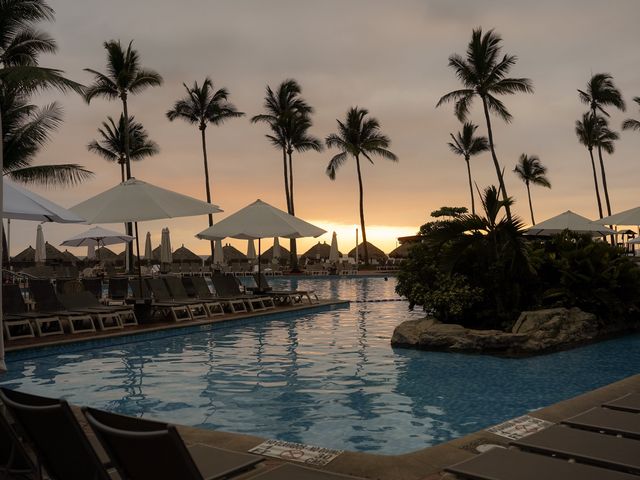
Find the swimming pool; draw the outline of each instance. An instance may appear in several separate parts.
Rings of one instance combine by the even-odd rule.
[[[406,302],[376,300],[397,300],[394,278],[277,279],[282,287],[315,288],[320,296],[355,300],[350,307],[268,320],[264,318],[236,324],[218,325],[210,329],[192,328],[160,338],[152,334],[115,345],[71,346],[37,358],[26,358],[24,354],[8,355],[9,372],[1,378],[2,384],[41,395],[62,396],[75,404],[89,405],[131,415],[150,417],[204,428],[217,429],[336,448],[386,454],[404,453],[437,444],[640,372],[640,335],[631,336],[556,354],[525,359],[507,359],[390,348],[389,340],[394,326],[405,319],[421,317],[421,312],[408,312]]]

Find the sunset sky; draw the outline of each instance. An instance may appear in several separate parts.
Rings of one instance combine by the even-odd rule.
[[[216,86],[229,88],[232,102],[248,116],[208,130],[208,147],[214,202],[226,211],[214,217],[218,220],[259,198],[285,209],[281,156],[265,139],[266,127],[249,123],[250,116],[261,113],[265,87],[293,77],[302,85],[304,98],[315,108],[313,134],[321,138],[336,131],[336,122],[352,105],[367,108],[392,140],[391,149],[399,158],[398,164],[380,159],[373,165],[364,165],[365,209],[369,240],[388,252],[396,246],[396,237],[414,233],[432,211],[443,205],[469,206],[465,164],[448,150],[449,133],[460,129],[451,105],[434,108],[441,95],[460,87],[446,60],[451,53],[464,53],[473,27],[495,28],[504,38],[504,51],[520,58],[510,75],[532,79],[536,93],[502,98],[515,118],[511,125],[494,120],[497,154],[504,168],[509,193],[517,199],[515,211],[529,222],[525,186],[511,173],[520,153],[537,154],[548,168],[553,189],[532,188],[534,207],[538,221],[569,209],[595,219],[597,212],[588,153],[576,140],[573,126],[584,110],[575,89],[583,88],[592,73],[611,72],[627,103],[627,113],[610,110],[612,128],[619,131],[623,118],[640,118],[640,112],[631,97],[640,96],[640,2],[636,0],[597,1],[419,0],[184,0],[178,1],[152,0],[49,0],[56,13],[56,23],[40,25],[59,42],[59,54],[44,58],[41,65],[63,69],[70,78],[87,85],[92,79],[82,68],[105,69],[104,40],[133,41],[144,65],[161,73],[165,84],[130,98],[129,112],[142,122],[162,151],[155,157],[132,165],[133,174],[140,179],[199,198],[205,198],[198,128],[179,121],[169,122],[164,114],[184,92],[184,86],[211,76]],[[94,179],[74,188],[32,189],[67,208],[119,182],[120,168],[88,152],[86,146],[106,116],[119,117],[122,104],[97,99],[88,106],[78,96],[53,93],[36,99],[39,105],[55,99],[64,107],[64,123],[38,157],[36,163],[79,163],[96,172]],[[350,159],[332,182],[324,171],[335,150],[294,156],[296,215],[330,231],[319,240],[330,242],[331,231],[337,230],[340,248],[344,253],[354,247],[355,225],[359,223],[355,163]],[[624,131],[613,157],[605,158],[613,212],[640,205],[640,133]],[[162,226],[170,227],[173,247],[183,244],[200,254],[208,253],[208,243],[193,236],[207,226],[206,216],[140,223],[140,236],[150,230],[156,246]],[[36,223],[13,221],[11,227],[11,254],[35,243]],[[497,182],[489,154],[474,158],[471,170],[480,188]],[[43,225],[46,239],[54,245],[88,227],[81,225]],[[486,134],[481,110],[476,102],[471,117]],[[318,240],[300,240],[299,254]],[[246,240],[230,242],[246,252]]]

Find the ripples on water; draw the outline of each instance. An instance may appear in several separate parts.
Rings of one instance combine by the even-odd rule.
[[[201,332],[84,351],[73,347],[67,353],[26,360],[11,360],[2,384],[47,396],[63,396],[73,403],[92,406],[130,415],[150,417],[199,427],[231,431],[343,449],[391,454],[404,453],[440,443],[639,372],[640,368],[640,336],[635,336],[541,357],[516,360],[389,348],[389,339],[395,325],[406,319],[421,317],[421,312],[408,312],[406,302],[376,300],[396,299],[394,278],[363,278],[355,279],[331,279],[275,280],[281,288],[314,288],[320,297],[356,300],[348,308],[277,320],[263,320]]]

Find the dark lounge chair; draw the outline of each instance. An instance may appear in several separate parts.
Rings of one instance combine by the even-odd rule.
[[[638,476],[630,474],[578,463],[572,463],[565,460],[537,454],[524,452],[514,449],[507,449],[497,447],[453,466],[446,468],[446,472],[453,473],[459,478],[478,480],[584,480],[637,480]]]
[[[64,334],[64,332],[60,318],[55,314],[33,311],[29,311],[21,292],[19,285],[15,284],[7,284],[3,285],[2,294],[3,302],[2,307],[4,315],[5,327],[5,332],[8,339],[24,338],[32,336],[28,331],[24,331],[27,327],[26,323],[32,322],[35,326],[38,336],[44,336]]]
[[[183,277],[183,282],[190,282],[193,289],[200,300],[207,301],[207,300],[221,303],[224,306],[232,313],[239,313],[248,311],[243,299],[242,298],[226,297],[215,295],[211,292],[205,278],[203,277]]]
[[[319,299],[313,290],[275,290],[271,287],[265,273],[255,273],[253,276],[259,291],[263,291],[269,295],[273,296],[278,303],[299,303],[304,296],[308,299],[309,304],[319,303]],[[311,299],[313,295],[315,301]]]
[[[41,312],[57,316],[61,319],[67,321],[71,333],[75,333],[96,332],[95,326],[91,315],[85,312],[69,310],[64,307],[59,300],[55,290],[53,286],[49,280],[31,280],[29,284],[29,288],[36,302],[37,309]]]
[[[214,288],[219,296],[229,298],[242,299],[247,307],[251,311],[260,311],[275,307],[273,300],[270,296],[258,295],[246,295],[241,291],[239,282],[235,276],[223,274],[216,274],[211,277]]]
[[[122,477],[128,480],[167,479],[186,480],[210,480],[222,478],[247,470],[262,460],[259,456],[229,451],[197,444],[187,447],[174,426],[158,422],[123,416],[85,407],[83,411],[89,423]]]
[[[60,302],[68,309],[85,312],[93,315],[99,323],[101,329],[105,330],[121,328],[138,324],[133,308],[127,305],[117,306],[110,306],[101,304],[92,293],[85,291],[75,293],[59,295]]]
[[[128,281],[134,300],[148,302],[151,308],[152,316],[160,314],[165,318],[169,318],[174,321],[179,321],[190,320],[191,318],[188,308],[185,306],[178,308],[176,302],[160,302],[152,299],[152,292],[148,285],[147,281],[151,279],[147,278],[143,279],[141,284],[138,278],[133,278]],[[140,285],[142,285],[142,290],[140,289]]]
[[[192,311],[190,307],[190,302],[181,302],[173,300],[170,295],[163,280],[160,278],[147,278],[146,281],[147,285],[152,293],[155,304],[161,304],[168,308],[174,321],[179,322],[193,319]]]
[[[169,299],[178,302],[184,302],[188,304],[191,314],[193,319],[207,318],[209,315],[209,310],[202,301],[190,298],[189,297],[184,287],[180,278],[175,276],[166,276],[161,279],[164,283],[166,288],[163,293],[169,294]]]
[[[45,469],[50,479],[55,480],[112,480],[106,468],[84,432],[66,401],[41,397],[0,387],[0,398],[18,424],[24,432],[37,457],[39,465]]]
[[[358,480],[356,477],[318,470],[289,463],[286,463],[264,473],[252,477],[252,479],[259,480]]]
[[[108,280],[108,285],[107,304],[112,305],[120,304],[124,304],[126,299],[129,295],[129,281],[127,277],[110,277]]]
[[[95,277],[97,278],[82,278],[82,284],[85,290],[88,291],[99,301],[103,298],[103,286],[101,278]]]
[[[640,474],[640,441],[573,428],[566,426],[555,425],[541,431],[525,437],[511,444],[523,450],[555,456],[568,459],[574,459],[580,462],[631,473]]]
[[[197,277],[205,282],[206,291],[210,295],[201,297],[198,294],[192,281],[195,277],[185,276],[180,279],[176,277],[165,277],[165,281],[171,294],[176,300],[191,301],[198,301],[203,304],[209,317],[224,315],[224,310],[221,302],[213,298],[206,284],[206,280],[201,277]]]
[[[597,407],[565,420],[561,423],[574,427],[617,435],[630,438],[640,439],[640,414],[606,408],[601,408]]]
[[[637,413],[640,413],[640,393],[631,393],[609,402],[603,404],[604,407],[619,410]]]
[[[5,416],[6,415],[0,414],[0,478],[4,479],[21,478],[34,478],[37,470],[35,465],[25,448],[22,442]]]

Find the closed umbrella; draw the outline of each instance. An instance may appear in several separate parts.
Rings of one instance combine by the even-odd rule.
[[[272,258],[272,262],[274,263],[278,263],[280,258],[281,258],[281,250],[278,237],[275,237],[273,243]]]
[[[161,264],[167,264],[172,263],[172,253],[169,229],[166,227],[162,229],[160,251],[160,260]]]
[[[151,240],[151,236],[150,232],[147,232],[145,241],[144,258],[148,263],[151,263],[153,259],[153,252]]]
[[[224,262],[224,255],[223,251],[222,240],[221,239],[217,239],[214,243],[214,252],[213,263],[217,265],[222,265]]]
[[[332,235],[332,239],[330,248],[329,257],[329,262],[338,262],[339,260],[340,253],[338,249],[337,235],[335,231],[334,231]]]
[[[256,201],[196,235],[198,238],[210,240],[222,239],[228,237],[240,239],[258,239],[258,274],[260,271],[261,239],[271,237],[296,238],[309,237],[315,237],[325,234],[324,230],[274,207],[260,200]],[[257,286],[260,290],[260,282]]]
[[[43,231],[42,229],[42,225],[39,224],[37,227],[36,239],[35,256],[35,264],[41,264],[45,263],[46,259],[46,248]]]
[[[96,258],[96,251],[95,253],[96,246],[92,244],[88,244],[90,245],[87,245],[87,256],[86,254],[87,259],[91,260]]]
[[[247,255],[247,259],[251,260],[255,260],[256,258],[256,254],[254,240],[249,238],[248,242]]]

